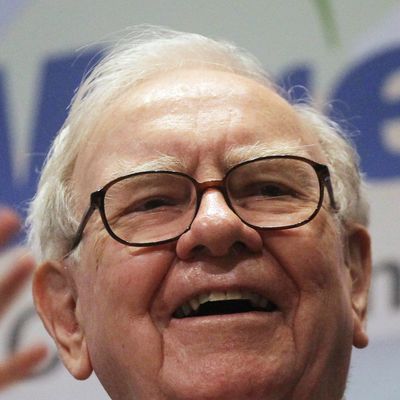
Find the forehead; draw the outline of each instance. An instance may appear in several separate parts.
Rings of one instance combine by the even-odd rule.
[[[182,169],[187,173],[196,174],[200,165],[209,174],[218,173],[235,163],[260,156],[272,154],[298,154],[321,161],[322,154],[316,139],[302,124],[293,108],[272,90],[248,78],[227,72],[207,70],[176,70],[157,76],[128,91],[105,112],[85,147],[79,154],[73,178],[83,190],[89,187],[94,190],[116,176],[140,170],[163,168]],[[84,178],[78,171],[87,171]],[[218,177],[207,175],[206,179]]]

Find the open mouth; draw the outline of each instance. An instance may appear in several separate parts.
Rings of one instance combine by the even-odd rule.
[[[212,292],[199,295],[194,297],[176,309],[173,315],[174,318],[182,319],[183,318],[219,315],[233,314],[251,312],[273,312],[277,310],[277,306],[272,302],[256,293],[249,291],[244,291],[236,290],[238,291],[216,292]]]

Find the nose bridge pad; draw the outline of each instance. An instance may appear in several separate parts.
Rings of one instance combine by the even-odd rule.
[[[208,181],[197,183],[197,191],[199,198],[202,198],[203,194],[209,189],[215,189],[220,191],[224,196],[225,198],[225,188],[224,181],[222,180],[210,180],[212,181]]]

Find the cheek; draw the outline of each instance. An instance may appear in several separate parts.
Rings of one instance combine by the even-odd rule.
[[[297,304],[290,317],[290,321],[295,338],[298,347],[306,348],[305,354],[313,351],[309,344],[314,343],[314,349],[321,348],[327,349],[339,343],[348,342],[348,333],[351,329],[351,307],[350,294],[351,288],[348,271],[344,259],[342,243],[339,231],[333,222],[317,220],[301,227],[281,232],[271,237],[266,236],[264,240],[266,249],[271,252],[286,275],[293,283],[297,290],[295,303]]]
[[[345,263],[341,238],[339,231],[333,222],[316,219],[310,223],[298,228],[281,232],[264,238],[266,251],[270,251],[284,273],[296,288],[295,298],[293,302],[295,306],[288,317],[288,321],[296,348],[296,364],[299,369],[304,371],[304,377],[310,387],[320,380],[321,375],[335,379],[339,371],[347,371],[347,365],[351,347],[352,337],[352,324],[351,301],[350,297],[351,287],[348,270]]]
[[[325,218],[316,218],[315,220],[301,227],[264,236],[265,250],[270,252],[283,272],[296,288],[295,311],[291,317],[295,329],[299,326],[311,326],[330,319],[340,319],[340,313],[347,314],[347,309],[351,309],[350,300],[351,283],[349,279],[349,273],[345,263],[341,238],[339,231],[334,222]]]
[[[141,316],[147,315],[150,309],[152,300],[155,294],[159,289],[175,258],[174,253],[171,246],[143,248],[136,248],[125,246],[115,242],[104,247],[101,258],[98,259],[96,274],[95,285],[96,292],[106,298],[108,306],[115,307],[115,311],[121,311],[122,315]],[[127,310],[128,314],[124,314]]]
[[[270,251],[284,271],[293,282],[302,296],[308,295],[312,296],[347,286],[347,282],[345,278],[348,276],[343,254],[343,249],[339,230],[333,222],[323,218],[319,219],[317,217],[314,221],[301,227],[289,230],[279,232],[273,235],[264,237],[264,241],[267,251]]]
[[[149,314],[154,294],[158,291],[160,286],[174,259],[174,254],[169,247],[145,249],[131,248],[105,240],[101,255],[97,258],[94,252],[83,258],[88,264],[84,266],[88,270],[83,280],[84,284],[80,287],[79,300],[79,307],[83,316],[84,329],[92,363],[96,373],[106,387],[113,389],[116,371],[121,378],[121,384],[134,381],[140,386],[141,375],[146,375],[149,381],[156,377],[161,364],[162,356],[161,336]]]
[[[100,255],[87,245],[82,253],[82,263],[79,267],[78,306],[82,318],[81,322],[89,336],[96,337],[99,332],[105,337],[108,331],[121,336],[128,332],[132,335],[137,329],[136,325],[140,325],[142,331],[148,324],[147,331],[154,328],[149,314],[154,296],[159,289],[174,259],[173,249],[167,246],[150,248],[131,248],[118,243],[109,238],[103,241],[103,247]]]

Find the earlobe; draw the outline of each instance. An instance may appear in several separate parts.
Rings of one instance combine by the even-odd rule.
[[[60,263],[48,261],[39,266],[35,272],[33,282],[33,295],[37,310],[47,330],[56,343],[61,358],[63,362],[73,376],[78,379],[85,379],[90,376],[92,369],[84,332],[78,321],[76,309],[77,300],[75,290],[72,283],[72,280],[64,266]]]
[[[353,334],[353,343],[355,347],[362,348],[368,346],[368,337],[366,331],[366,326],[368,299],[368,294],[370,286],[371,272],[371,245],[369,233],[365,227],[360,225],[355,225],[348,229],[347,240],[347,258],[346,262],[348,266],[351,275],[352,287],[351,293],[354,325]]]

